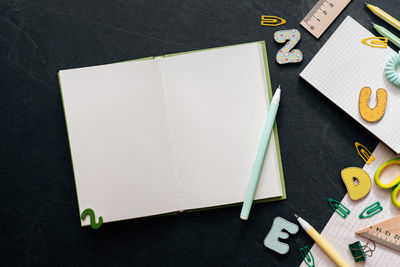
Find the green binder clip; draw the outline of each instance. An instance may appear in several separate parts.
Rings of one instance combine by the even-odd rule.
[[[307,245],[299,249],[300,251],[300,253],[306,265],[310,267],[315,267],[314,258],[311,252],[309,247]]]
[[[365,208],[361,214],[359,216],[360,219],[367,218],[371,217],[383,210],[383,207],[381,206],[379,201],[378,201],[373,204]]]
[[[374,251],[375,251],[376,246],[374,242],[372,241],[371,241],[374,247],[372,248],[371,248],[368,246],[369,242],[365,245],[362,246],[359,240],[356,242],[352,244],[349,244],[349,248],[353,257],[355,262],[365,261],[366,259],[366,257],[370,257],[372,256]]]
[[[358,241],[352,244],[349,244],[349,248],[355,261],[355,262],[364,261],[366,259],[364,250],[362,248],[360,241]]]
[[[349,213],[350,215],[350,210],[340,202],[336,200],[329,198],[328,200],[333,210],[343,218],[345,219],[346,218]]]

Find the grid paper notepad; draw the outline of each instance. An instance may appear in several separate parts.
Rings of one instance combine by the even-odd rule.
[[[321,234],[338,252],[347,262],[353,266],[397,266],[400,262],[400,253],[392,249],[386,247],[376,242],[376,249],[371,257],[367,257],[365,262],[355,263],[350,251],[348,245],[360,240],[364,246],[369,240],[355,234],[355,232],[362,229],[400,214],[400,210],[394,205],[391,199],[392,190],[382,189],[372,181],[372,185],[370,193],[363,199],[356,201],[351,200],[347,194],[341,202],[352,212],[344,219],[334,212]],[[396,157],[394,153],[382,143],[379,143],[373,154],[376,159],[369,165],[365,165],[363,169],[369,174],[372,180],[377,168],[384,162]],[[332,267],[336,265],[315,243],[311,249],[315,262],[315,266],[323,266]],[[383,210],[372,217],[364,219],[359,219],[358,216],[366,207],[376,202],[378,200],[383,208]],[[397,177],[399,173],[399,166],[390,166],[382,173],[381,178],[384,183],[391,181],[393,177]],[[301,267],[307,267],[306,263],[302,262]],[[304,218],[312,224],[311,218]],[[328,200],[326,202],[327,209],[329,207]],[[339,176],[337,181],[341,180]]]
[[[102,216],[104,222],[108,222],[187,210],[234,204],[243,201],[248,184],[272,93],[269,77],[265,42],[256,42],[232,46],[98,66],[60,71],[59,74],[72,157],[80,213],[87,208],[92,208],[98,216]],[[268,149],[255,199],[286,199],[276,125]],[[88,225],[90,220],[88,216],[81,225]]]
[[[389,47],[385,49],[369,47],[361,42],[362,39],[375,36],[349,16],[348,16],[302,72],[300,76],[332,101],[397,153],[400,153],[400,88],[395,86],[387,80],[384,74],[384,68],[389,58],[396,53]],[[368,122],[363,119],[359,113],[358,104],[360,91],[364,87],[371,87],[372,91],[370,102],[370,107],[374,107],[376,103],[376,89],[381,88],[387,89],[388,94],[388,99],[385,113],[383,117],[380,121],[373,123]]]

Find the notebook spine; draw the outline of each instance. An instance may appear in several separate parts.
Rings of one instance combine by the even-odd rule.
[[[179,179],[178,170],[178,164],[176,154],[177,154],[175,146],[175,141],[172,134],[173,130],[169,120],[169,112],[168,108],[166,104],[166,100],[167,98],[165,89],[163,83],[163,77],[162,64],[163,56],[156,56],[158,57],[154,57],[154,59],[157,63],[159,67],[159,71],[160,75],[159,75],[161,82],[161,87],[163,92],[164,106],[164,107],[166,111],[166,121],[168,129],[169,136],[168,136],[171,149],[173,169],[174,176],[176,185],[177,185],[177,196],[180,209],[176,211],[179,213],[184,212],[182,208],[182,203],[181,184]]]

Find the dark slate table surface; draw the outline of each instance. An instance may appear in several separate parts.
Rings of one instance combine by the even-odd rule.
[[[317,0],[213,1],[129,0],[101,1],[2,0],[0,4],[0,163],[0,213],[0,261],[9,266],[41,265],[146,266],[279,266],[297,266],[301,261],[298,247],[314,244],[303,231],[289,239],[290,251],[283,257],[263,247],[263,241],[276,215],[294,221],[292,214],[296,212],[309,220],[320,232],[333,213],[327,202],[328,197],[341,200],[347,191],[339,175],[344,167],[365,165],[354,149],[354,142],[358,141],[373,150],[379,141],[316,90],[299,78],[299,74],[348,14],[372,32],[371,21],[387,25],[369,12],[361,1],[353,0],[318,41],[298,24]],[[105,224],[98,231],[80,227],[79,215],[64,115],[58,83],[57,72],[61,69],[89,66],[178,52],[264,40],[268,49],[271,78],[274,90],[280,83],[284,89],[277,121],[288,200],[254,205],[249,222],[239,220],[240,206],[235,207]],[[276,52],[283,45],[273,42],[274,30],[296,28],[302,32],[302,38],[297,47],[304,52],[304,61],[300,64],[278,66],[274,60]],[[278,28],[260,27],[261,14],[282,16],[288,23]],[[400,17],[399,1],[372,1],[395,16]]]

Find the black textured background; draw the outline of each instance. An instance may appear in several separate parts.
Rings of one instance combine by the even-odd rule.
[[[356,140],[373,150],[379,141],[317,91],[297,76],[348,14],[373,32],[370,22],[376,22],[396,31],[369,12],[361,1],[353,0],[318,41],[298,24],[317,0],[242,1],[238,0],[135,1],[129,0],[58,1],[42,0],[0,0],[0,251],[0,262],[5,266],[37,265],[150,266],[173,265],[222,266],[295,266],[302,261],[297,248],[313,243],[303,231],[289,239],[291,249],[288,255],[281,256],[265,248],[262,242],[270,227],[274,217],[279,216],[294,221],[292,214],[296,212],[312,223],[320,232],[332,214],[327,201],[328,196],[340,200],[346,192],[340,177],[340,170],[349,166],[363,166],[363,162],[356,153],[353,145]],[[277,120],[288,199],[284,201],[254,205],[249,222],[239,220],[240,207],[229,208],[105,224],[97,231],[87,228],[81,228],[63,110],[57,76],[59,70],[121,61],[178,52],[249,42],[266,39],[273,88],[282,85],[283,95]],[[276,52],[282,45],[273,42],[274,30],[296,28],[302,32],[302,39],[297,47],[303,51],[305,60],[300,64],[278,66],[274,60]],[[261,14],[278,15],[288,20],[287,24],[277,28],[260,27]],[[399,1],[372,1],[395,16],[400,17]]]

